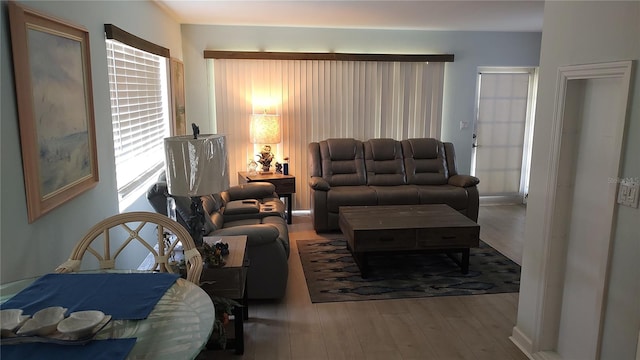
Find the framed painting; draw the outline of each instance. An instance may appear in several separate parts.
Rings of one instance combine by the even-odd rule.
[[[86,29],[46,15],[14,3],[9,2],[9,15],[15,81],[28,218],[29,224],[53,209],[95,186],[99,180],[97,163],[95,125],[89,47],[89,34]]]
[[[173,136],[182,135],[187,135],[187,129],[185,103],[184,78],[184,67],[182,62],[174,58],[170,58],[170,70],[172,117],[172,127],[171,131]]]

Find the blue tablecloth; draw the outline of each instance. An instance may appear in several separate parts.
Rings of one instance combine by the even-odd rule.
[[[36,343],[13,345],[4,345],[0,346],[0,358],[8,360],[18,360],[41,359],[45,358],[48,360],[114,360],[125,359],[135,344],[136,338],[125,338],[122,339],[95,340],[83,345],[62,345],[43,343]]]
[[[70,274],[49,274],[43,276],[0,306],[4,309],[16,308],[24,310],[24,314],[32,315],[39,310],[52,306],[60,306],[68,308],[68,313],[85,310],[99,310],[109,315],[114,319],[134,320],[145,319],[152,310],[157,302],[174,283],[179,276],[175,274],[161,273],[74,273]]]

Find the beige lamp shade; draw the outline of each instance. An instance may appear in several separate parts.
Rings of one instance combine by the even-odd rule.
[[[193,197],[212,194],[220,192],[229,188],[228,160],[224,135],[201,135],[196,139],[191,136],[177,136],[164,139],[164,143],[166,159],[166,171],[168,192],[172,195]]]
[[[251,116],[250,133],[250,141],[254,144],[276,144],[281,142],[281,136],[280,117],[279,115],[261,114],[255,114]]]

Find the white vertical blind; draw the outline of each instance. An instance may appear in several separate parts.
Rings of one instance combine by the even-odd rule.
[[[282,142],[275,147],[276,161],[281,162],[284,157],[290,157],[290,173],[296,176],[295,209],[309,209],[307,146],[310,142],[333,138],[351,137],[362,140],[373,138],[393,138],[398,140],[415,137],[440,137],[444,63],[339,61],[325,60],[265,60],[209,59],[210,78],[213,85],[212,106],[215,110],[213,124],[218,133],[226,134],[228,139],[230,172],[245,171],[248,162],[258,153],[249,140],[250,114],[263,112],[265,102],[268,111],[282,116]]]
[[[106,40],[108,65],[116,173],[119,198],[120,202],[145,183],[164,166],[163,138],[169,136],[168,104],[167,59],[112,40]]]

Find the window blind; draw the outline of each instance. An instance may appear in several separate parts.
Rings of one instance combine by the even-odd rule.
[[[115,159],[118,194],[121,202],[138,189],[164,167],[163,138],[169,136],[168,88],[167,77],[167,59],[112,40],[106,40],[107,52]]]
[[[247,171],[247,163],[260,151],[249,140],[250,114],[263,112],[261,101],[266,99],[268,110],[281,115],[282,127],[282,140],[275,148],[276,161],[281,162],[284,157],[290,157],[289,170],[297,179],[294,209],[310,209],[310,202],[307,181],[308,177],[307,148],[309,142],[338,137],[351,137],[362,140],[374,138],[393,138],[399,140],[414,137],[440,137],[444,70],[444,63],[423,62],[373,61],[214,59],[208,59],[212,98],[213,130],[227,135],[230,172]]]

